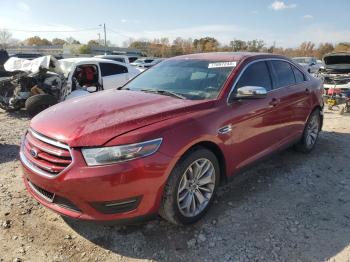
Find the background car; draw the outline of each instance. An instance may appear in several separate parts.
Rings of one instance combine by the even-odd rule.
[[[292,58],[293,61],[304,67],[306,71],[313,74],[317,72],[319,70],[320,66],[317,62],[317,59],[313,57],[296,57]]]
[[[131,65],[136,66],[140,68],[145,68],[143,69],[149,68],[157,64],[162,61],[164,60],[160,58],[140,58],[135,61],[131,63]]]
[[[350,90],[350,53],[344,52],[333,52],[335,53],[326,54],[323,59],[325,66],[319,71],[318,75],[324,82],[324,89],[328,92],[329,89],[335,89],[341,92],[348,91]]]
[[[63,72],[68,78],[68,83],[72,85],[73,90],[75,89],[75,85],[79,84],[76,78],[78,71],[89,67],[93,69],[94,75],[90,82],[86,83],[90,86],[106,90],[107,89],[117,88],[123,85],[132,78],[141,73],[133,67],[128,64],[111,60],[104,59],[100,58],[68,58],[59,60],[59,65]]]
[[[57,60],[51,56],[45,56],[30,61],[25,59],[15,58],[10,58],[5,64],[5,68],[10,72],[14,72],[12,76],[0,79],[0,108],[9,111],[14,110],[18,110],[25,107],[30,115],[35,115],[46,108],[64,100],[79,96],[85,95],[102,90],[107,89],[118,88],[141,72],[130,65],[124,63],[98,58],[73,58]]]
[[[126,64],[130,64],[129,57],[125,55],[98,55],[93,57],[99,58],[111,60],[124,63]]]

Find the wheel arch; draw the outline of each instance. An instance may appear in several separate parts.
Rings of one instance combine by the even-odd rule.
[[[192,151],[199,147],[205,148],[212,152],[216,157],[219,163],[220,173],[220,183],[227,183],[227,179],[226,160],[222,150],[221,149],[217,144],[211,141],[201,141],[194,144],[190,147],[182,154],[181,159]]]

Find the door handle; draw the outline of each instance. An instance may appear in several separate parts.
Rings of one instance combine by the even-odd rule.
[[[274,107],[278,105],[280,101],[279,99],[275,98],[273,98],[269,103],[270,106]]]

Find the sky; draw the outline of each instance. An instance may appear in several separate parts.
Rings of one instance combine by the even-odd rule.
[[[87,0],[83,1],[61,0],[57,1],[49,0],[0,0],[0,29],[6,28],[12,33],[12,37],[22,40],[34,35],[51,39],[56,37],[61,38],[73,37],[82,42],[86,42],[91,39],[98,39],[98,32],[103,38],[103,32],[101,24],[106,23],[107,33],[107,38],[111,43],[121,46],[128,38],[141,39],[149,39],[167,37],[171,40],[180,37],[193,39],[207,36],[214,37],[224,44],[228,44],[230,40],[237,39],[247,40],[262,39],[269,45],[276,44],[276,46],[295,47],[304,41],[337,43],[346,41],[350,43],[350,26],[349,22],[350,0],[282,0],[178,0],[174,1],[160,0],[134,0],[130,1],[110,0]]]

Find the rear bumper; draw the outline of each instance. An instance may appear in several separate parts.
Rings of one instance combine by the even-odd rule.
[[[112,165],[95,167],[87,167],[80,151],[72,149],[74,162],[71,166],[55,177],[46,177],[42,176],[31,169],[21,154],[21,161],[23,169],[23,178],[27,191],[41,204],[62,215],[77,219],[103,221],[113,221],[117,220],[124,221],[132,221],[140,217],[147,217],[158,213],[159,207],[164,185],[170,171],[170,166],[171,158],[159,153],[153,155],[145,158]],[[47,194],[48,198],[43,197]]]

